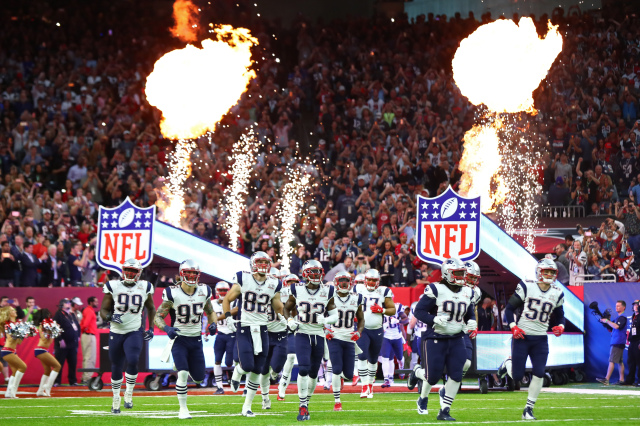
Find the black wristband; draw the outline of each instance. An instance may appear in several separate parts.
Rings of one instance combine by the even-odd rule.
[[[231,313],[229,312],[225,312],[225,319],[230,317],[231,315]]]

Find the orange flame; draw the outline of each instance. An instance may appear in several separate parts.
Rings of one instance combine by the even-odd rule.
[[[164,136],[171,139],[193,139],[209,131],[214,131],[217,124],[247,89],[250,80],[256,76],[255,71],[248,69],[252,65],[251,54],[251,47],[258,42],[248,29],[240,28],[236,29],[228,25],[213,29],[219,40],[203,40],[201,49],[191,45],[167,53],[156,62],[153,71],[147,78],[146,93],[149,103],[160,109],[163,114],[161,129]]]
[[[467,38],[461,42],[452,62],[455,83],[470,102],[476,105],[485,104],[493,112],[515,112],[524,111],[535,113],[532,94],[546,75],[553,62],[562,49],[562,38],[557,28],[549,23],[545,39],[538,36],[532,18],[525,17],[520,20],[518,26],[512,20],[499,20],[481,26]]]
[[[197,41],[197,29],[198,22],[197,18],[198,12],[198,8],[189,0],[176,0],[173,6],[173,16],[175,23],[174,27],[170,29],[173,36],[184,42],[190,42],[192,43]]]

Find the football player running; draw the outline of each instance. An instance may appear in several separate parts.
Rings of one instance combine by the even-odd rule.
[[[390,387],[394,381],[394,371],[395,369],[394,358],[398,360],[399,368],[403,370],[404,356],[403,348],[405,337],[404,325],[408,323],[408,318],[404,312],[404,306],[399,303],[395,303],[396,310],[396,314],[392,316],[385,316],[383,320],[383,343],[380,356],[382,357],[382,367],[384,382],[382,388]]]
[[[374,269],[369,269],[365,274],[365,285],[358,284],[354,289],[354,293],[362,295],[364,308],[365,327],[362,335],[357,343],[362,351],[358,356],[358,368],[362,386],[361,398],[372,398],[378,359],[381,351],[383,340],[383,317],[396,315],[396,311],[392,291],[386,287],[379,287],[380,281],[380,273]]]
[[[474,313],[474,317],[477,317],[477,307],[482,295],[479,286],[481,276],[480,269],[476,262],[472,261],[465,261],[464,264],[466,271],[465,278],[465,282],[468,287],[472,289],[473,294],[472,295],[471,302],[473,305]],[[467,325],[463,328],[464,334],[463,336],[465,343],[467,358],[463,368],[463,378],[472,364],[473,346],[471,339],[475,339],[477,335],[477,324],[476,328],[470,330]]]
[[[214,345],[214,349],[215,363],[213,372],[217,390],[213,393],[219,395],[224,394],[222,379],[222,362],[224,357],[226,367],[231,367],[233,363],[233,350],[236,343],[236,335],[231,330],[227,324],[227,320],[223,314],[222,301],[230,289],[230,285],[222,280],[216,284],[215,289],[216,299],[211,303],[218,320],[217,327],[217,333]],[[231,315],[235,316],[238,311],[236,300],[231,310]]]
[[[422,349],[421,340],[422,333],[427,330],[427,326],[416,318],[414,314],[415,308],[419,301],[412,303],[410,310],[409,320],[409,324],[407,327],[407,335],[411,337],[411,349],[412,351],[410,365],[410,369],[413,369],[421,357],[421,351]],[[419,300],[424,296],[424,293],[419,296]]]
[[[110,322],[109,353],[112,374],[111,381],[113,396],[111,413],[120,414],[121,397],[120,392],[123,379],[123,372],[125,361],[127,365],[125,374],[126,380],[126,386],[124,396],[124,407],[128,409],[133,408],[133,402],[132,397],[138,373],[138,364],[143,345],[143,340],[150,341],[153,337],[154,321],[156,310],[153,300],[154,287],[148,282],[140,279],[143,268],[138,260],[133,258],[125,261],[122,266],[122,280],[109,280],[103,288],[104,296],[101,307],[100,314],[103,320]],[[143,332],[142,314],[145,308],[147,312],[149,329]]]
[[[279,383],[278,390],[278,401],[283,401],[285,398],[286,390],[290,382],[291,374],[293,368],[296,360],[295,349],[295,342],[294,333],[287,328],[288,335],[287,340],[287,358],[282,371],[282,376]],[[284,278],[282,283],[283,287],[281,294],[281,300],[287,301],[291,292],[291,288],[300,284],[299,278],[294,274],[289,274]]]
[[[155,323],[158,328],[164,330],[172,341],[171,353],[177,373],[176,390],[179,403],[179,419],[191,419],[187,404],[187,381],[189,374],[195,383],[201,383],[205,377],[206,368],[202,341],[201,325],[203,312],[207,316],[209,334],[215,334],[217,327],[217,318],[211,302],[212,291],[208,285],[199,283],[200,267],[195,261],[188,259],[181,263],[179,269],[180,284],[164,289],[162,297],[163,302],[158,310]],[[171,326],[166,324],[165,319],[169,314],[174,322]]]
[[[355,355],[354,364],[354,370],[353,377],[352,386],[356,386],[360,379],[359,375],[358,364],[358,355]],[[363,274],[357,274],[353,280],[354,284],[353,283],[354,288],[361,284],[362,285],[364,286],[365,280],[365,275]]]
[[[305,281],[305,285],[291,287],[291,294],[284,307],[284,314],[288,321],[289,328],[293,331],[298,331],[295,335],[295,345],[299,371],[297,382],[299,401],[299,413],[297,417],[298,421],[310,420],[310,416],[308,408],[309,400],[315,389],[317,382],[319,368],[324,355],[325,343],[324,324],[335,324],[338,320],[338,314],[334,301],[334,287],[323,285],[324,270],[320,262],[313,260],[307,260],[302,268],[302,275]],[[297,311],[297,315],[294,320],[293,311]]]
[[[418,414],[428,414],[428,395],[433,385],[437,383],[442,376],[446,365],[448,376],[444,396],[439,399],[441,408],[437,417],[438,420],[455,420],[450,414],[450,407],[459,389],[462,378],[462,371],[467,357],[463,335],[465,329],[474,331],[477,327],[471,301],[473,293],[471,289],[465,286],[466,267],[458,258],[451,258],[444,261],[441,267],[442,273],[441,282],[428,285],[425,289],[424,295],[416,306],[414,314],[416,318],[429,326],[422,336],[422,367],[416,365],[408,378],[408,389],[414,389],[418,379],[423,381],[420,397],[417,402]]]
[[[554,284],[558,273],[556,264],[553,260],[544,258],[536,265],[536,282],[526,280],[517,285],[516,291],[509,301],[505,310],[505,316],[513,334],[511,363],[506,365],[511,367],[509,374],[516,383],[521,380],[524,374],[527,358],[530,357],[532,368],[532,377],[529,385],[527,402],[522,415],[522,420],[535,420],[533,413],[533,408],[543,385],[543,381],[549,350],[547,333],[550,318],[552,314],[558,324],[551,329],[554,335],[558,337],[563,333],[565,320],[563,311],[564,295],[562,290]],[[514,311],[522,306],[522,313],[516,324]]]
[[[239,362],[234,369],[231,381],[231,390],[237,393],[242,375],[247,374],[246,393],[245,401],[242,410],[242,415],[248,417],[256,416],[251,410],[251,405],[260,383],[260,376],[266,363],[269,350],[269,337],[267,329],[269,319],[270,305],[273,310],[277,319],[286,327],[286,321],[282,315],[283,309],[280,294],[282,285],[278,279],[268,274],[271,269],[271,259],[265,252],[259,251],[253,254],[250,259],[250,272],[240,271],[235,274],[233,285],[223,301],[223,310],[227,319],[231,317],[231,303],[241,296],[240,318],[238,327],[232,320],[228,324],[231,330],[236,332],[236,340]]]
[[[328,342],[329,354],[333,372],[332,385],[335,403],[333,411],[342,411],[340,396],[343,379],[352,380],[355,361],[355,354],[356,342],[361,336],[365,326],[364,314],[362,310],[363,296],[352,293],[353,285],[349,272],[344,271],[338,273],[334,279],[335,290],[334,301],[338,314],[338,322],[326,329],[325,335]]]

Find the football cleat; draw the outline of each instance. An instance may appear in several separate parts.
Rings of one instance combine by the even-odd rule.
[[[418,414],[424,415],[428,414],[428,407],[427,409],[428,401],[428,397],[420,397],[417,401],[417,406]]]
[[[456,421],[456,419],[450,416],[450,409],[451,408],[447,407],[445,408],[440,410],[437,416],[437,420],[452,421]]]
[[[512,361],[510,360],[512,359],[508,358],[503,361],[498,370],[497,375],[501,380],[503,378],[508,374],[507,363]]]
[[[182,409],[182,407],[179,412],[178,418],[181,419],[190,419],[192,418],[188,409],[186,408]]]
[[[334,407],[334,411],[342,411],[342,406],[341,402],[336,402],[338,403],[335,403]]]
[[[354,376],[352,383],[352,386],[356,386],[358,383],[360,379],[360,377],[358,376]]]
[[[279,401],[284,401],[285,399],[285,397],[281,397],[280,394],[278,394],[277,399]]]
[[[255,417],[255,414],[249,409],[246,410],[246,412],[243,408],[242,412],[242,416],[249,417]]]
[[[369,399],[373,398],[373,386],[374,385],[370,384],[368,386],[369,393],[368,391],[367,398],[369,398]]]
[[[230,385],[231,391],[235,393],[238,392],[240,386],[240,382],[239,381],[231,380]]]
[[[271,409],[271,400],[268,398],[262,400],[262,409],[267,410],[267,409]]]
[[[300,407],[299,408],[299,413],[297,416],[297,420],[299,421],[303,421],[310,420],[310,415],[307,407],[306,406],[302,406]]]
[[[387,379],[385,379],[383,384],[380,386],[383,388],[387,388],[391,386],[390,383],[391,382]]]
[[[112,405],[111,413],[114,414],[120,414],[121,410],[120,409],[121,398],[119,396],[113,398]]]
[[[522,417],[523,420],[537,420],[537,419],[533,414],[533,409],[530,407],[526,407],[523,412]]]
[[[325,391],[329,391],[331,388],[330,384],[327,382],[325,382],[323,386],[323,388]]]
[[[419,380],[419,379],[416,375],[416,369],[421,368],[419,365],[415,365],[413,369],[409,375],[407,379],[407,387],[409,390],[413,390],[416,386]]]
[[[133,407],[132,396],[134,395],[126,393],[125,391],[124,398],[124,408],[128,409],[132,409]]]
[[[222,387],[218,387],[214,393],[214,395],[223,395],[225,393]]]
[[[363,385],[360,397],[363,398],[367,398],[368,396],[369,390],[369,386],[367,385]]]

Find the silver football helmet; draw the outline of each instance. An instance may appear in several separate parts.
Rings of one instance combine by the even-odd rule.
[[[200,274],[200,268],[198,264],[193,260],[187,259],[180,264],[179,271],[179,275],[182,281],[188,285],[193,287],[198,285]]]
[[[302,276],[308,284],[318,285],[322,284],[325,273],[321,263],[316,260],[307,260],[304,264],[302,268]]]
[[[465,278],[466,285],[472,288],[476,287],[480,281],[481,275],[479,266],[473,261],[469,260],[464,262],[464,265],[466,269],[466,273]]]
[[[377,270],[372,268],[366,271],[364,275],[365,286],[368,291],[375,291],[379,287],[380,281],[380,275]]]
[[[139,279],[141,275],[143,269],[139,261],[134,258],[130,258],[125,261],[122,266],[122,275],[124,283],[131,285],[135,284]]]
[[[558,273],[558,269],[555,263],[552,259],[544,258],[539,261],[536,267],[536,278],[538,282],[542,282],[547,284],[551,284],[555,282]]]
[[[364,285],[365,283],[365,275],[363,274],[358,274],[354,279],[354,286],[360,284]]]
[[[223,281],[219,281],[215,286],[215,289],[216,297],[220,299],[225,297],[227,293],[230,289],[230,287],[228,283]]]
[[[288,287],[297,285],[300,283],[300,279],[294,274],[288,274],[282,281],[283,287]]]
[[[353,281],[351,276],[352,275],[345,271],[337,273],[334,278],[334,285],[338,293],[342,295],[348,295],[351,291],[353,287]]]
[[[257,273],[263,275],[267,274],[271,269],[271,259],[268,254],[262,251],[257,252],[253,253],[250,259],[250,268],[252,273]]]
[[[466,269],[464,263],[460,259],[456,258],[451,258],[444,261],[441,267],[442,276],[448,284],[453,285],[461,286],[465,285],[465,281]]]

